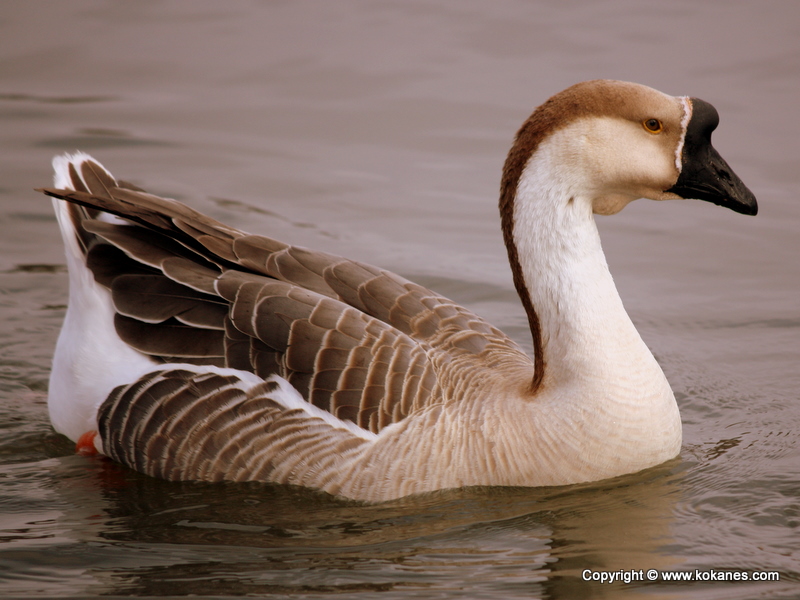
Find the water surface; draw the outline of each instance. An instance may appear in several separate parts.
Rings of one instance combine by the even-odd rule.
[[[577,598],[598,597],[720,598],[794,597],[800,575],[800,404],[799,160],[800,12],[793,1],[704,3],[692,1],[436,2],[106,2],[91,0],[58,3],[33,1],[0,5],[0,427],[0,590],[4,597],[181,596],[230,597],[248,594],[282,597]],[[601,77],[630,80],[713,102],[722,116],[714,144],[759,198],[761,212],[752,219],[701,202],[635,203],[616,216],[598,219],[609,263],[629,312],[663,367],[677,395],[685,425],[681,457],[643,473],[591,485],[549,489],[480,489],[449,491],[370,507],[282,486],[169,484],[109,464],[80,457],[49,427],[46,399],[50,359],[66,303],[65,260],[49,202],[31,189],[50,183],[50,157],[76,148],[92,153],[119,176],[160,194],[172,196],[237,227],[388,267],[461,302],[530,347],[524,314],[514,293],[498,226],[496,203],[500,169],[514,133],[536,104],[574,82]],[[724,569],[781,571],[780,582],[675,584],[662,581],[611,585],[582,581],[583,570],[673,570]]]

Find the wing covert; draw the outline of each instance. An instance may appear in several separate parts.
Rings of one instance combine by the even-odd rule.
[[[87,160],[81,164],[82,180],[74,170],[71,174],[76,191],[47,189],[43,192],[74,203],[71,215],[96,280],[110,289],[118,315],[115,322],[118,333],[131,346],[162,361],[208,364],[250,371],[264,378],[277,374],[289,381],[306,400],[338,417],[375,432],[425,406],[446,400],[441,381],[451,361],[475,358],[493,347],[516,360],[530,361],[504,334],[467,310],[391,272],[340,257],[293,246],[269,238],[246,234],[224,225],[180,203],[148,194],[133,186],[117,184],[99,165]]]

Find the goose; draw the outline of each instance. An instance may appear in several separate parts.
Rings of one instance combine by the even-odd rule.
[[[112,176],[95,158],[80,152],[54,158],[54,187],[37,190],[51,196],[66,249],[70,300],[53,358],[48,403],[53,428],[75,441],[80,454],[98,454],[156,478],[191,481],[256,481],[301,486],[360,501],[376,502],[442,489],[470,486],[556,486],[595,481],[640,471],[678,456],[682,438],[679,410],[667,379],[626,313],[606,264],[593,214],[616,214],[634,199],[701,199],[749,216],[757,214],[756,198],[710,144],[719,116],[713,106],[697,98],[671,96],[635,83],[594,79],[567,88],[538,107],[518,132],[503,167],[499,203],[501,224],[514,282],[531,327],[533,357],[481,317],[436,293],[384,269],[234,229],[171,199],[160,198]]]

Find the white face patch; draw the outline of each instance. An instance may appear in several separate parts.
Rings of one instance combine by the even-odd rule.
[[[679,97],[683,107],[683,116],[681,122],[681,135],[680,140],[676,148],[675,163],[679,176],[682,169],[682,152],[689,122],[690,122],[692,114],[692,105],[688,96]]]

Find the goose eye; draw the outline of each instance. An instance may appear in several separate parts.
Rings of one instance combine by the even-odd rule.
[[[649,132],[655,134],[659,133],[663,130],[663,126],[660,120],[653,118],[649,119],[645,119],[642,123],[645,129]]]

